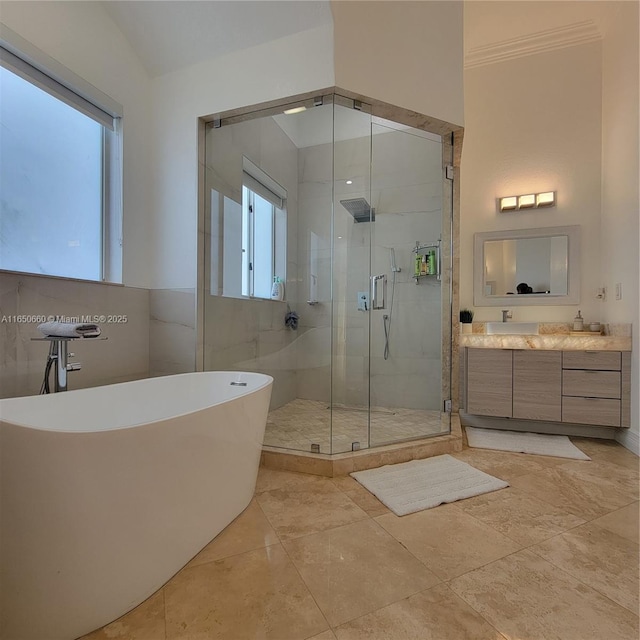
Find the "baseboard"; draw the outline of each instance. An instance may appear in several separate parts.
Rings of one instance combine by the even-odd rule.
[[[629,450],[638,456],[640,456],[640,435],[636,432],[634,432],[629,429],[620,429],[616,434],[616,441]]]
[[[618,433],[621,429],[599,426],[553,422],[524,420],[509,418],[498,418],[468,414],[460,412],[460,419],[463,426],[541,433],[548,434],[574,436],[589,437],[603,439],[618,439]],[[617,440],[624,446],[633,450],[621,441]],[[628,434],[635,435],[637,447],[638,434]]]

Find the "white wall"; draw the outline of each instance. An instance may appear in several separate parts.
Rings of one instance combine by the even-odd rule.
[[[343,88],[461,126],[464,116],[463,99],[463,2],[456,0],[410,2],[393,0],[379,1],[347,2],[334,0],[331,4],[334,22],[336,85]]]
[[[602,161],[601,276],[602,283],[607,289],[607,298],[603,307],[603,319],[608,322],[632,322],[634,349],[632,356],[631,434],[625,434],[625,444],[640,454],[638,437],[640,420],[639,399],[640,380],[639,376],[640,362],[638,339],[640,334],[639,265],[639,190],[638,176],[640,172],[638,152],[639,128],[639,96],[638,3],[621,3],[610,25],[603,43],[603,68],[602,101],[603,114]],[[623,286],[623,300],[615,300],[615,285],[619,281]]]
[[[460,306],[469,308],[473,307],[473,235],[477,232],[580,224],[582,237],[581,284],[581,302],[577,306],[518,306],[513,313],[515,320],[560,321],[569,322],[580,307],[586,320],[603,320],[603,305],[594,296],[602,280],[600,260],[601,140],[601,42],[596,42],[465,70],[465,133],[461,169]],[[553,208],[501,214],[496,211],[496,197],[553,190],[557,192],[558,204]],[[477,307],[474,319],[481,321],[500,319],[500,307]]]
[[[150,271],[148,231],[150,227],[149,189],[150,185],[149,150],[149,78],[126,40],[98,2],[2,2],[1,20],[8,27],[122,105],[124,110],[124,131],[123,232],[125,240],[123,250],[123,282],[129,286],[144,287],[149,285]]]
[[[333,32],[330,26],[324,26],[211,60],[154,79],[152,83],[153,109],[153,145],[154,171],[150,193],[154,218],[151,238],[153,249],[151,268],[153,288],[175,288],[194,287],[196,283],[197,253],[197,123],[199,117],[230,109],[254,104],[334,85],[333,52]]]

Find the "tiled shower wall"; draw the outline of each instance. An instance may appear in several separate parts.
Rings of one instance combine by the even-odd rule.
[[[275,378],[270,406],[275,409],[296,397],[296,374],[298,351],[296,340],[300,333],[287,328],[284,323],[288,303],[293,308],[297,297],[297,261],[298,149],[271,117],[243,122],[208,131],[206,140],[205,181],[208,188],[205,221],[204,360],[204,370],[246,370],[264,372]],[[286,302],[256,299],[239,299],[210,294],[218,288],[216,277],[218,265],[221,261],[221,226],[219,218],[212,214],[211,198],[218,200],[218,193],[238,203],[242,203],[242,169],[243,155],[258,166],[287,190],[287,273],[285,287]]]
[[[337,142],[335,146],[335,196],[333,298],[333,402],[356,406],[367,405],[369,367],[371,372],[371,404],[377,406],[440,410],[442,382],[442,284],[434,278],[423,278],[417,286],[413,278],[415,244],[435,241],[440,237],[442,225],[442,152],[440,144],[402,132],[388,132],[372,136],[371,194],[363,179],[348,188],[345,181],[355,176],[369,176],[369,138]],[[332,145],[319,145],[300,149],[298,243],[301,331],[307,334],[304,352],[305,365],[298,370],[298,398],[329,401],[329,365],[331,313],[331,171]],[[387,275],[387,309],[365,313],[357,309],[358,291],[369,291],[369,233],[371,237],[371,273]],[[375,223],[356,223],[339,202],[342,198],[366,197],[375,210]],[[311,306],[305,303],[311,297],[310,248],[311,233],[319,237],[318,284],[318,304]],[[390,356],[384,360],[383,315],[391,312],[390,298],[393,288],[394,297],[390,335]],[[395,289],[390,264],[390,248],[395,250],[397,266],[402,270],[395,275]],[[370,331],[372,352],[367,349]]]

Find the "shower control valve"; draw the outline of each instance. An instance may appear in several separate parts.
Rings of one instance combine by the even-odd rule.
[[[72,371],[76,371],[81,370],[82,366],[81,363],[68,363],[66,367],[66,370],[70,372]],[[69,354],[72,355],[74,354]]]

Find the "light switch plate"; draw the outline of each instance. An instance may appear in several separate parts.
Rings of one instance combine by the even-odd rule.
[[[615,299],[618,300],[622,300],[623,295],[622,284],[623,283],[616,283],[615,286]]]

